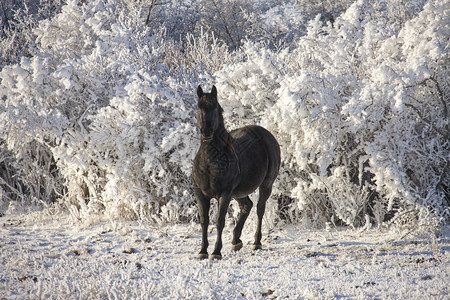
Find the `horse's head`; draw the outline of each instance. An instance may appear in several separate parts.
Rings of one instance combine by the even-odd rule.
[[[222,124],[223,127],[223,121],[222,114],[223,110],[219,104],[217,100],[217,90],[215,86],[213,86],[210,93],[204,93],[200,85],[199,85],[197,89],[198,100],[197,109],[197,124],[200,129],[203,140],[207,141],[212,139],[215,133]]]

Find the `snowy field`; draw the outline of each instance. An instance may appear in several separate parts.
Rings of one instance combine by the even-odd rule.
[[[250,245],[252,237],[249,231],[244,233],[244,247],[239,253],[232,253],[230,244],[232,227],[227,225],[224,235],[224,257],[221,261],[199,260],[195,257],[200,245],[200,226],[196,224],[185,224],[156,227],[134,223],[100,223],[88,226],[74,225],[59,225],[65,222],[44,223],[3,216],[0,220],[0,299],[182,299],[286,299],[448,299],[450,291],[450,227],[445,227],[440,238],[420,237],[410,234],[405,237],[392,231],[369,230],[365,231],[332,229],[327,231],[300,230],[294,226],[279,227],[264,233],[264,250],[253,252]],[[210,246],[215,239],[215,230],[211,229]]]

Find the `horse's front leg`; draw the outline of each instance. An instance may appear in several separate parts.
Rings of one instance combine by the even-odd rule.
[[[208,235],[209,217],[210,203],[210,199],[205,196],[198,187],[195,187],[195,194],[197,201],[199,209],[199,213],[200,221],[202,229],[202,240],[201,249],[198,255],[198,259],[204,259],[208,258],[207,247],[208,249]]]
[[[222,257],[221,253],[222,245],[222,234],[225,224],[225,220],[226,214],[228,210],[229,204],[231,200],[231,193],[227,193],[222,195],[219,199],[219,204],[218,202],[219,208],[217,222],[217,240],[216,242],[214,251],[212,255],[211,254],[211,259],[221,259]]]

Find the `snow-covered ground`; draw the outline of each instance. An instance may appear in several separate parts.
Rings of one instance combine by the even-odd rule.
[[[255,252],[251,251],[252,234],[248,231],[244,233],[244,247],[239,253],[232,253],[230,243],[232,227],[228,226],[224,234],[224,257],[221,261],[201,260],[195,259],[200,243],[200,226],[196,224],[169,225],[158,227],[135,223],[111,223],[105,222],[87,226],[77,225],[60,225],[69,222],[47,222],[27,221],[23,218],[2,216],[0,220],[0,299],[144,299],[148,298],[165,299],[275,299],[295,298],[299,299],[448,299],[450,291],[450,227],[445,228],[440,238],[420,237],[409,234],[405,237],[392,231],[369,230],[365,231],[332,229],[328,231],[301,230],[292,225],[277,228],[264,233],[264,250]],[[215,239],[215,231],[211,225],[210,249]]]

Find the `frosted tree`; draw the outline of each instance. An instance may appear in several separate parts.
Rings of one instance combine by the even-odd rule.
[[[352,226],[394,224],[425,228],[449,221],[449,190],[448,23],[448,1],[409,1],[399,8],[395,1],[322,2],[320,7],[301,1],[272,5],[272,1],[136,1],[95,0],[91,1],[69,1],[51,18],[32,23],[29,54],[18,54],[0,70],[0,157],[2,206],[6,206],[15,199],[63,208],[76,219],[87,221],[98,218],[151,220],[157,222],[196,219],[197,212],[191,190],[190,167],[199,142],[195,119],[195,87],[199,84],[216,84],[229,129],[249,124],[260,124],[271,130],[280,142],[283,160],[281,172],[268,208],[268,222],[273,224],[281,219],[320,227],[330,223]]]

